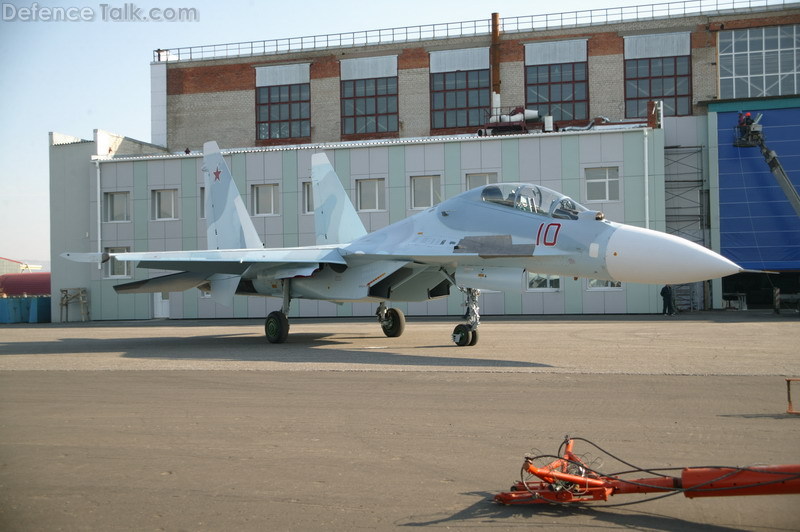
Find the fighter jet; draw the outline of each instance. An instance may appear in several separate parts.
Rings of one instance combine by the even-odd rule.
[[[216,142],[204,144],[204,167],[208,250],[103,254],[62,254],[67,258],[84,262],[110,259],[138,262],[138,267],[172,270],[178,273],[114,286],[118,293],[181,291],[195,287],[210,292],[215,301],[231,306],[234,294],[278,297],[283,299],[282,309],[268,314],[265,323],[266,339],[272,343],[285,343],[289,330],[288,316],[291,300],[301,298],[338,302],[378,302],[376,315],[385,336],[400,337],[406,326],[402,310],[386,306],[387,301],[423,301],[448,296],[455,288],[465,296],[466,314],[451,335],[458,346],[475,345],[478,340],[480,290],[521,290],[524,271],[634,283],[679,284],[726,276],[741,271],[739,266],[706,248],[670,234],[608,221],[601,212],[590,210],[565,195],[532,183],[495,183],[469,190],[417,214],[368,234],[325,153],[312,154],[312,177],[316,246],[265,249],[256,231]]]

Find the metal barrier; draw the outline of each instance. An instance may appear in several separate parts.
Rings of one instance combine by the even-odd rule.
[[[153,50],[153,62],[179,62],[278,54],[311,50],[316,50],[465,37],[491,34],[491,18],[477,20],[380,29],[312,36],[196,46]],[[782,9],[794,6],[800,7],[800,3],[783,0],[688,0],[684,1],[624,7],[604,8],[570,12],[500,18],[501,32],[513,33],[650,20],[664,18],[727,13],[746,13]]]

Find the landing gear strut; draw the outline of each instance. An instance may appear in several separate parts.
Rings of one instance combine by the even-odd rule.
[[[404,331],[405,325],[405,317],[402,311],[396,308],[388,308],[385,306],[385,302],[380,302],[376,312],[376,315],[383,331],[387,337],[400,337]]]
[[[288,336],[289,328],[289,324],[287,316],[290,308],[290,280],[286,278],[283,282],[283,304],[280,311],[274,311],[269,314],[265,321],[265,332],[268,342],[273,343],[284,343]]]
[[[472,346],[476,345],[478,341],[479,310],[478,299],[480,291],[476,289],[458,287],[465,294],[467,311],[464,317],[467,321],[467,323],[457,325],[453,331],[452,338],[455,344],[459,346]]]

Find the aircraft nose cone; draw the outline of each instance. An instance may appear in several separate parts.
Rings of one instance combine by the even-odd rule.
[[[614,231],[609,240],[606,252],[606,266],[609,273],[617,281],[656,284],[676,284],[687,283],[722,277],[740,272],[741,268],[733,262],[706,248],[682,238],[657,231],[632,226],[622,225]]]

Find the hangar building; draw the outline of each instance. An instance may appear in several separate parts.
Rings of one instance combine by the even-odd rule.
[[[375,230],[481,183],[526,180],[559,190],[616,221],[667,231],[702,243],[746,267],[781,271],[777,281],[795,289],[800,268],[800,222],[757,149],[733,147],[739,111],[761,113],[765,137],[796,186],[800,185],[800,66],[800,3],[740,0],[708,4],[693,1],[566,13],[479,20],[328,35],[155,50],[151,66],[152,139],[149,144],[97,130],[90,141],[51,133],[51,246],[54,294],[60,289],[86,289],[92,319],[186,318],[223,316],[262,317],[281,306],[278,300],[241,296],[232,308],[219,306],[198,292],[117,296],[112,285],[149,275],[112,261],[98,268],[61,260],[62,251],[154,251],[205,247],[201,143],[214,139],[222,147],[253,220],[267,247],[313,244],[313,203],[309,191],[311,153],[327,152],[368,230]],[[634,313],[659,311],[658,287],[567,278],[547,278],[528,271],[519,282],[523,293],[483,293],[481,308],[483,314]],[[764,275],[678,287],[681,308],[722,307],[724,292],[745,293],[757,300]],[[515,107],[536,110],[542,118],[517,135],[488,135],[487,124]],[[375,305],[297,301],[291,314],[305,316],[372,315]],[[410,315],[463,315],[460,296],[399,306]],[[652,114],[652,101],[660,102],[661,113]]]

